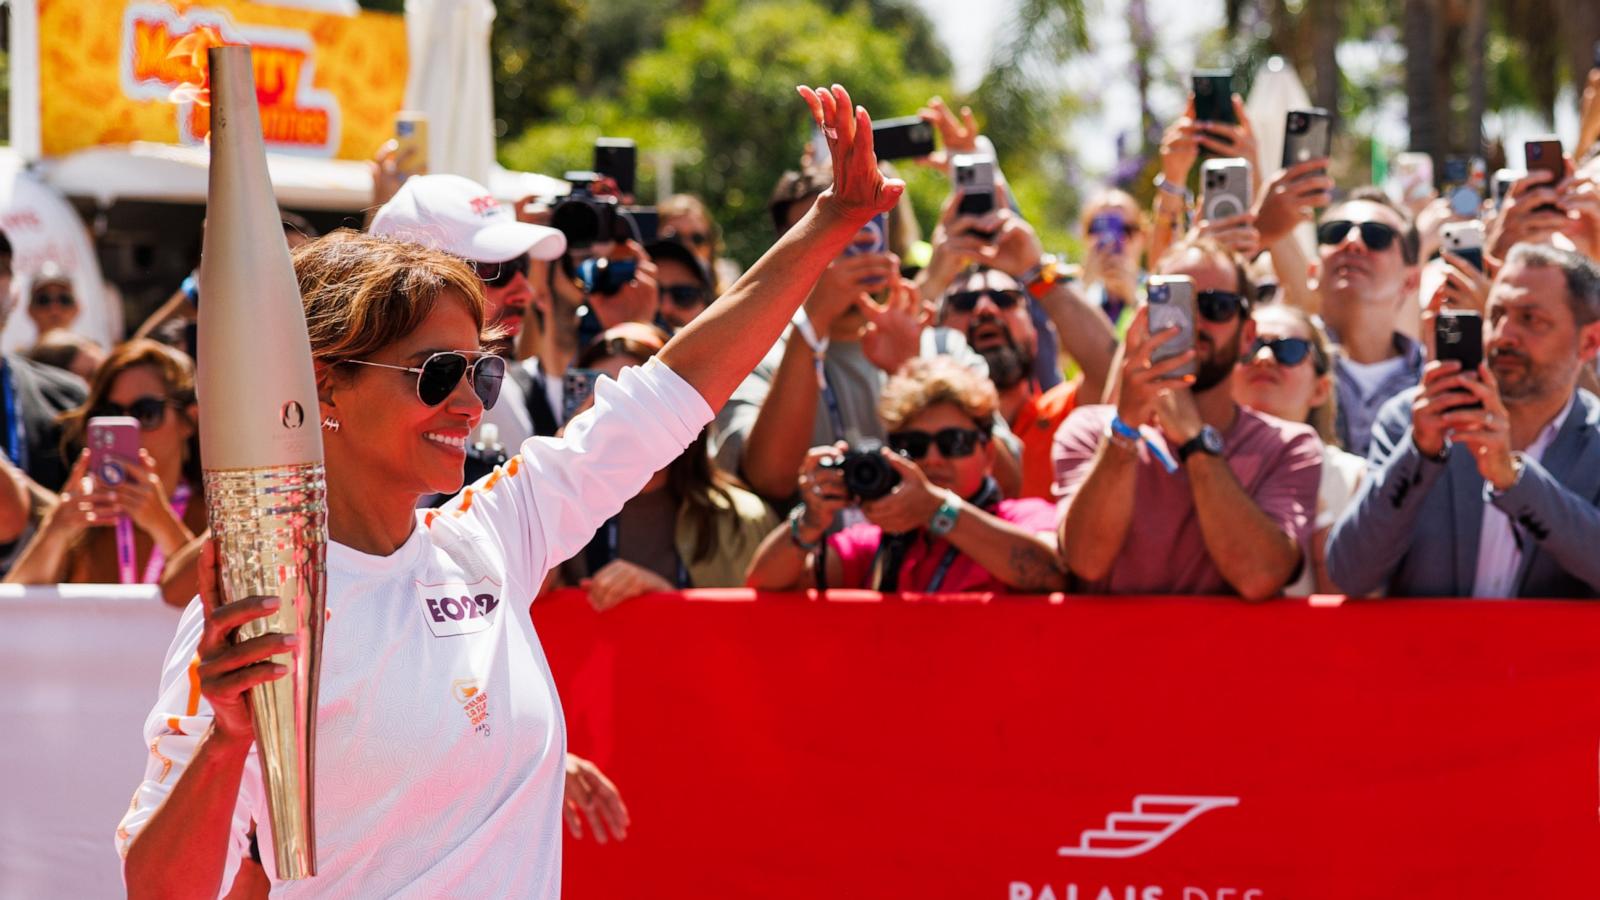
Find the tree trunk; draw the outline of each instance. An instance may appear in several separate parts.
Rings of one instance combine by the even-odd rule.
[[[1487,81],[1485,61],[1488,57],[1487,39],[1489,30],[1487,0],[1470,0],[1466,39],[1469,80],[1468,107],[1464,128],[1466,141],[1464,148],[1469,154],[1486,155],[1482,124],[1487,102]]]
[[[1344,28],[1344,0],[1318,0],[1310,5],[1312,20],[1312,64],[1315,81],[1314,105],[1327,110],[1332,118],[1334,129],[1338,134],[1341,73],[1336,53]]]
[[[1436,100],[1438,91],[1435,65],[1437,24],[1435,4],[1429,0],[1404,0],[1403,37],[1406,51],[1405,64],[1405,82],[1411,151],[1431,153],[1435,158],[1436,167],[1440,164],[1445,151],[1444,130],[1446,109],[1441,109]]]

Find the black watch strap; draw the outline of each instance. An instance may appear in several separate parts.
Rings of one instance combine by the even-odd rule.
[[[1180,462],[1184,462],[1196,452],[1203,452],[1218,456],[1221,455],[1221,441],[1220,434],[1208,424],[1195,436],[1179,447],[1177,453]]]

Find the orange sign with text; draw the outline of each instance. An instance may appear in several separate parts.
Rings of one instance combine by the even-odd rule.
[[[188,53],[186,38],[205,30],[224,43],[252,45],[264,136],[270,151],[325,158],[368,159],[393,132],[395,115],[402,105],[406,76],[406,36],[402,16],[367,11],[352,16],[247,0],[104,0],[90,5],[72,0],[39,0],[41,140],[44,156],[58,156],[89,147],[142,141],[198,145],[207,138],[209,117],[203,94],[203,54]]]

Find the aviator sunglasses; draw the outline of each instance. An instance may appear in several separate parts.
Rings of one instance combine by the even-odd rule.
[[[1320,245],[1335,245],[1344,241],[1352,228],[1359,228],[1362,243],[1369,249],[1378,253],[1388,249],[1398,236],[1398,231],[1392,227],[1383,223],[1372,221],[1357,223],[1346,220],[1329,220],[1321,223],[1317,229],[1317,240]]]
[[[521,254],[511,259],[500,263],[471,262],[475,272],[488,288],[499,288],[507,284],[518,274],[526,277],[530,270],[530,263],[527,254]]]
[[[167,407],[172,403],[170,399],[151,395],[137,398],[125,407],[108,401],[98,404],[92,412],[92,417],[112,417],[127,416],[136,419],[141,431],[153,431],[163,424]]]
[[[505,359],[482,351],[441,351],[430,356],[418,367],[401,366],[360,360],[342,360],[347,363],[401,371],[417,375],[417,396],[424,405],[433,407],[444,403],[454,391],[463,376],[468,378],[475,393],[486,410],[493,408],[499,396],[505,371]]]
[[[912,460],[920,460],[927,456],[930,446],[937,446],[942,456],[951,459],[971,456],[981,443],[988,441],[989,435],[977,429],[964,429],[951,427],[932,433],[916,430],[899,431],[888,436],[888,443],[891,449]]]
[[[1314,367],[1318,374],[1322,374],[1324,367],[1314,354],[1315,347],[1309,340],[1294,337],[1271,339],[1264,337],[1258,337],[1252,342],[1244,359],[1252,361],[1263,347],[1269,349],[1273,357],[1279,365],[1289,367],[1298,365],[1309,357],[1313,357]]]

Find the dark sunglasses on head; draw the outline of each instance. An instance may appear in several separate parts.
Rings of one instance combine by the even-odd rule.
[[[64,307],[72,307],[77,304],[74,295],[69,292],[55,292],[43,291],[32,295],[31,304],[37,307],[59,306]]]
[[[1335,245],[1344,241],[1352,228],[1359,228],[1362,242],[1368,249],[1378,252],[1388,249],[1400,234],[1395,228],[1380,222],[1373,221],[1357,223],[1346,220],[1329,220],[1321,223],[1317,229],[1317,240],[1320,245]]]
[[[664,299],[680,309],[693,309],[706,303],[708,299],[708,293],[706,289],[695,285],[674,285],[661,287],[660,291]]]
[[[485,410],[493,408],[499,396],[505,369],[504,359],[482,351],[443,351],[431,355],[418,368],[358,360],[343,360],[348,363],[401,371],[417,375],[417,396],[424,405],[431,407],[444,403],[454,391],[463,376],[468,377],[474,392],[482,403]]]
[[[988,296],[999,310],[1010,310],[1022,302],[1022,292],[1017,290],[986,290],[954,292],[947,296],[946,302],[951,311],[962,313],[972,312],[984,296]]]
[[[499,263],[472,262],[475,272],[488,288],[499,288],[509,283],[517,275],[527,276],[530,269],[529,257],[525,254],[520,254],[512,259]]]
[[[1199,314],[1208,321],[1219,324],[1225,324],[1232,321],[1240,315],[1247,304],[1239,293],[1215,290],[1203,290],[1196,293],[1196,303]]]
[[[977,429],[946,428],[934,433],[916,430],[899,431],[888,436],[888,445],[895,451],[913,460],[926,458],[930,446],[937,446],[942,456],[948,459],[970,457],[981,444],[989,440],[989,435]]]
[[[662,239],[674,239],[697,248],[702,247],[709,243],[710,239],[709,234],[698,232],[687,232],[667,231],[661,234]]]
[[[1315,346],[1310,340],[1293,337],[1272,339],[1258,336],[1251,344],[1245,357],[1246,362],[1255,359],[1263,347],[1268,348],[1278,364],[1286,367],[1299,365],[1308,358],[1312,358],[1318,374],[1322,374],[1324,368],[1315,357]]]
[[[156,396],[143,396],[124,406],[107,401],[98,404],[91,413],[91,417],[129,416],[137,420],[142,431],[152,431],[164,424],[167,407],[173,402],[167,398]]]

